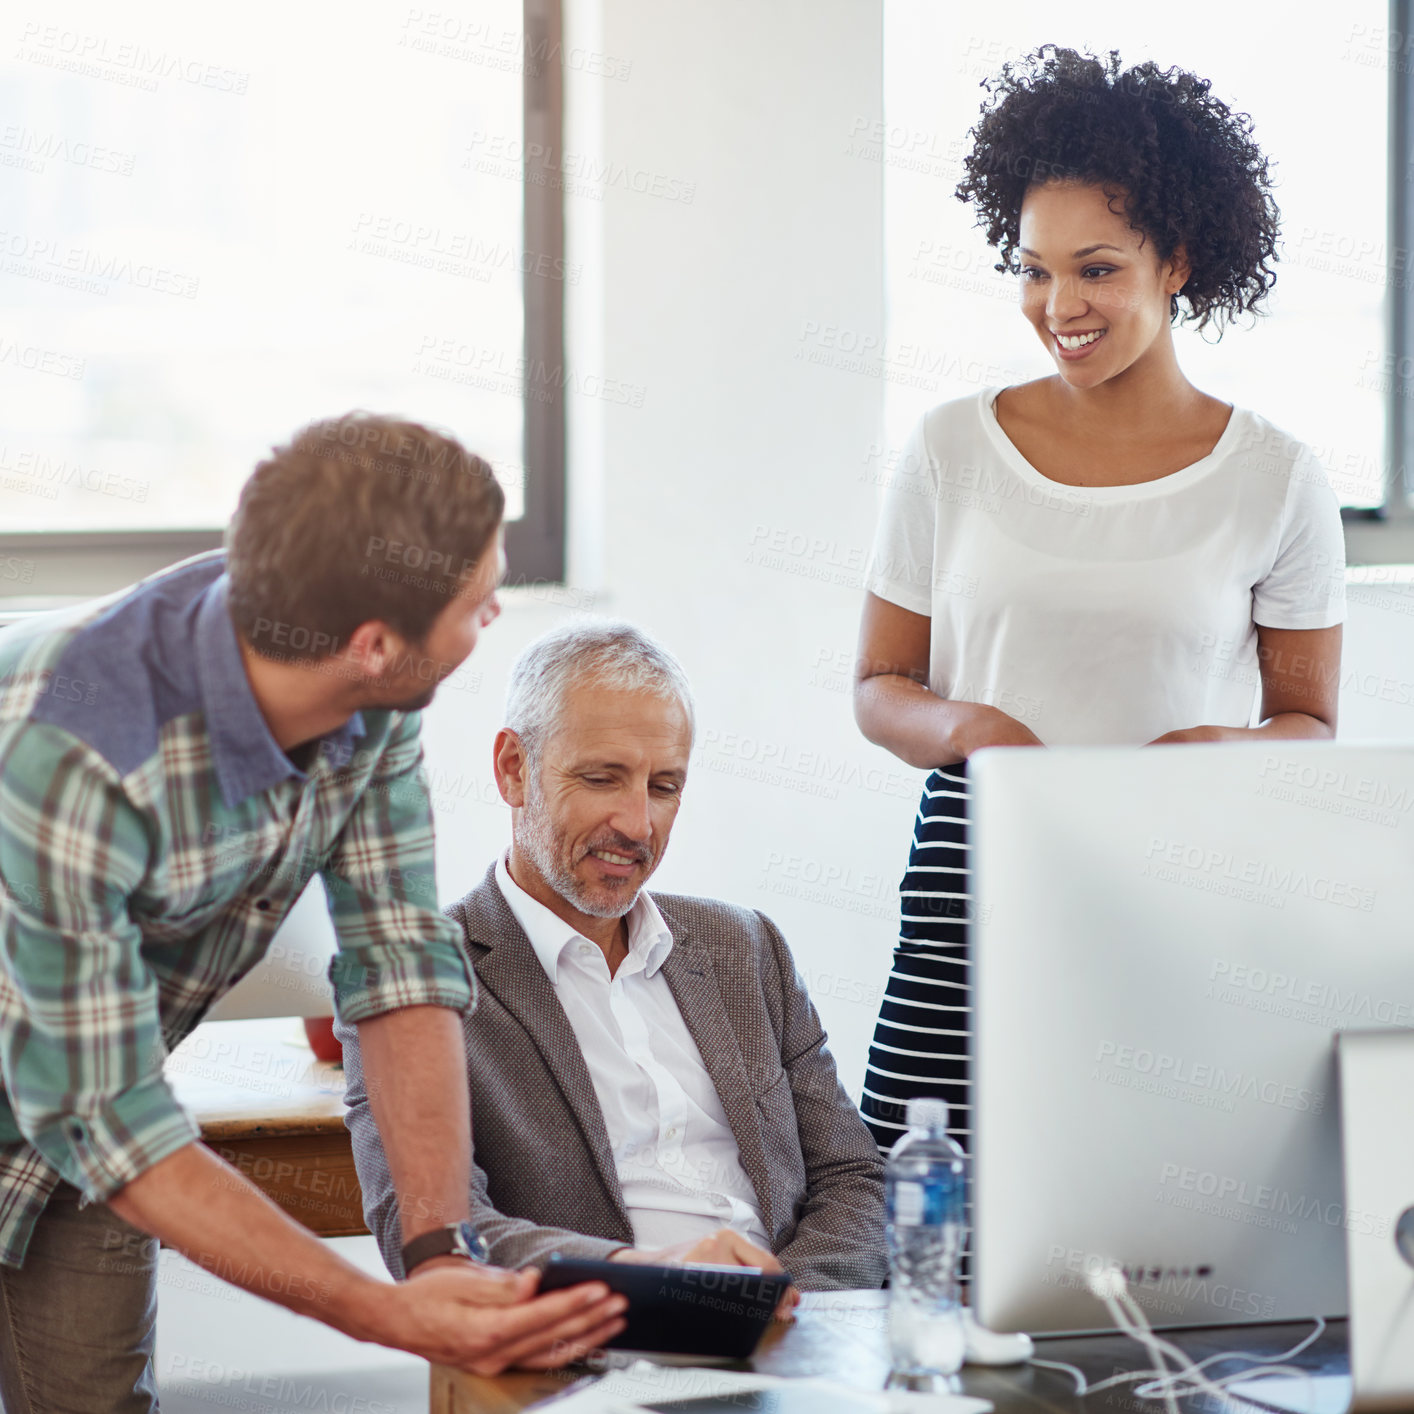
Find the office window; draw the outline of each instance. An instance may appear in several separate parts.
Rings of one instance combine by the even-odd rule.
[[[890,439],[897,446],[925,408],[992,383],[1023,381],[1047,374],[1053,365],[1016,309],[1016,278],[995,273],[996,256],[952,192],[984,95],[979,82],[1044,42],[1119,53],[1126,66],[1144,59],[1191,69],[1211,81],[1216,95],[1253,117],[1255,136],[1273,163],[1283,242],[1267,316],[1232,325],[1217,344],[1185,327],[1175,331],[1180,361],[1190,380],[1208,392],[1247,407],[1317,448],[1344,506],[1377,507],[1385,498],[1386,421],[1392,383],[1385,328],[1385,293],[1414,278],[1387,251],[1388,78],[1387,13],[1381,5],[1304,10],[1297,24],[1274,12],[1218,0],[1194,0],[1178,14],[1151,7],[1108,8],[1091,13],[1025,0],[999,7],[939,5],[930,0],[885,0],[885,117],[880,131],[856,134],[885,164],[887,304],[886,413]]]
[[[163,532],[204,531],[212,544],[254,462],[305,421],[357,407],[404,415],[448,429],[491,460],[507,487],[509,518],[553,514],[562,498],[534,479],[562,475],[559,461],[526,470],[528,443],[544,458],[562,416],[558,320],[564,284],[576,279],[559,242],[558,191],[523,181],[527,106],[545,135],[559,120],[558,6],[534,0],[480,0],[460,11],[372,3],[251,4],[233,11],[144,0],[115,8],[98,4],[34,7],[7,20],[0,127],[0,399],[6,410],[0,450],[0,527],[11,555],[24,532],[81,554],[84,534],[104,545],[161,541]],[[527,345],[527,305],[537,306],[539,347]]]

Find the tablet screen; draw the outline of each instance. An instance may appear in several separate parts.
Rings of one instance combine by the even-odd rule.
[[[542,1274],[540,1290],[544,1292],[592,1280],[602,1281],[630,1299],[626,1329],[608,1343],[610,1348],[684,1355],[698,1355],[741,1359],[751,1354],[790,1282],[789,1274],[765,1275],[751,1269],[714,1267],[665,1267],[556,1258],[552,1256]]]

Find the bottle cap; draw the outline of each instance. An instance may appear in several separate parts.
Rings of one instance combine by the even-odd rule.
[[[911,1128],[940,1128],[946,1130],[949,1120],[949,1107],[947,1102],[939,1098],[929,1097],[912,1098],[907,1102],[906,1115],[907,1124]]]

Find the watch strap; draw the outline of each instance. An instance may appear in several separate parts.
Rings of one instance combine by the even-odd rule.
[[[458,1255],[474,1262],[483,1262],[489,1259],[484,1240],[470,1222],[461,1222],[434,1229],[413,1239],[401,1248],[401,1257],[404,1276],[410,1275],[416,1267],[433,1258],[446,1255]]]

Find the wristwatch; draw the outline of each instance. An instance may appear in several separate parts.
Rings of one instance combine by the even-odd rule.
[[[416,1267],[433,1258],[445,1255],[460,1256],[477,1263],[488,1263],[490,1258],[489,1249],[485,1240],[472,1223],[463,1221],[422,1233],[401,1248],[401,1258],[405,1277],[411,1274]]]

